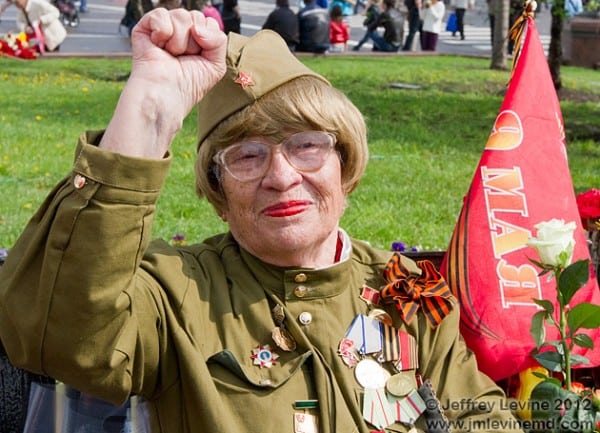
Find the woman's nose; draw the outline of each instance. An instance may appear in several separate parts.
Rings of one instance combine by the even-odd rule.
[[[294,167],[291,164],[281,150],[281,148],[275,148],[271,157],[270,165],[263,179],[263,186],[283,190],[302,181],[302,174]]]

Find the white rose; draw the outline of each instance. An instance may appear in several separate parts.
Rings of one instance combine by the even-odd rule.
[[[537,230],[537,238],[529,238],[528,245],[536,249],[540,257],[542,263],[547,265],[565,267],[570,264],[572,258],[575,242],[573,235],[576,228],[575,222],[564,223],[564,220],[553,219],[549,221],[539,223],[534,226]],[[561,259],[560,254],[566,251],[566,256]]]

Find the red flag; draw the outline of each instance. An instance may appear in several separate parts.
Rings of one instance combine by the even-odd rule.
[[[534,224],[555,218],[576,222],[574,261],[590,257],[579,215],[568,165],[562,115],[545,56],[533,19],[527,18],[523,44],[504,100],[480,160],[441,269],[461,306],[461,331],[469,347],[477,356],[480,369],[494,380],[506,378],[536,364],[529,352],[536,346],[529,331],[533,314],[539,311],[532,298],[556,300],[555,281],[548,281],[547,276],[538,277],[539,270],[528,259],[539,260],[536,251],[526,245],[528,238],[535,235]],[[586,286],[579,291],[572,304],[584,301],[600,304],[600,294],[596,280],[593,276]],[[574,352],[590,358],[590,366],[600,365],[600,346],[592,351],[577,348]],[[558,339],[558,333],[548,327],[547,339]],[[599,346],[600,331],[588,333]]]

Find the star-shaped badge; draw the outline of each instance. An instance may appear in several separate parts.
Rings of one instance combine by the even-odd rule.
[[[279,355],[271,350],[269,344],[265,345],[260,345],[255,349],[253,349],[251,357],[254,361],[254,365],[258,365],[262,368],[263,367],[269,368],[273,366],[276,362],[277,358],[279,358]]]
[[[239,74],[235,81],[235,83],[237,83],[241,85],[243,89],[248,88],[246,87],[251,86],[255,85],[255,83],[252,78],[252,74],[250,73],[239,72]]]

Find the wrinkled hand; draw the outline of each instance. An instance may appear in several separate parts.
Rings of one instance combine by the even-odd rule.
[[[198,11],[188,11],[181,8],[169,11],[163,8],[158,8],[143,16],[132,32],[132,57],[133,61],[131,79],[143,79],[150,85],[155,85],[164,90],[173,91],[187,110],[191,110],[200,100],[220,79],[225,71],[226,36],[219,28],[217,22],[211,18],[207,18]]]
[[[113,116],[99,145],[108,150],[132,156],[152,158],[162,158],[168,150],[184,119],[203,97],[223,76],[226,70],[225,58],[227,37],[219,28],[217,22],[197,11],[188,11],[184,9],[167,10],[160,7],[144,15],[134,28],[132,34],[132,70]]]

